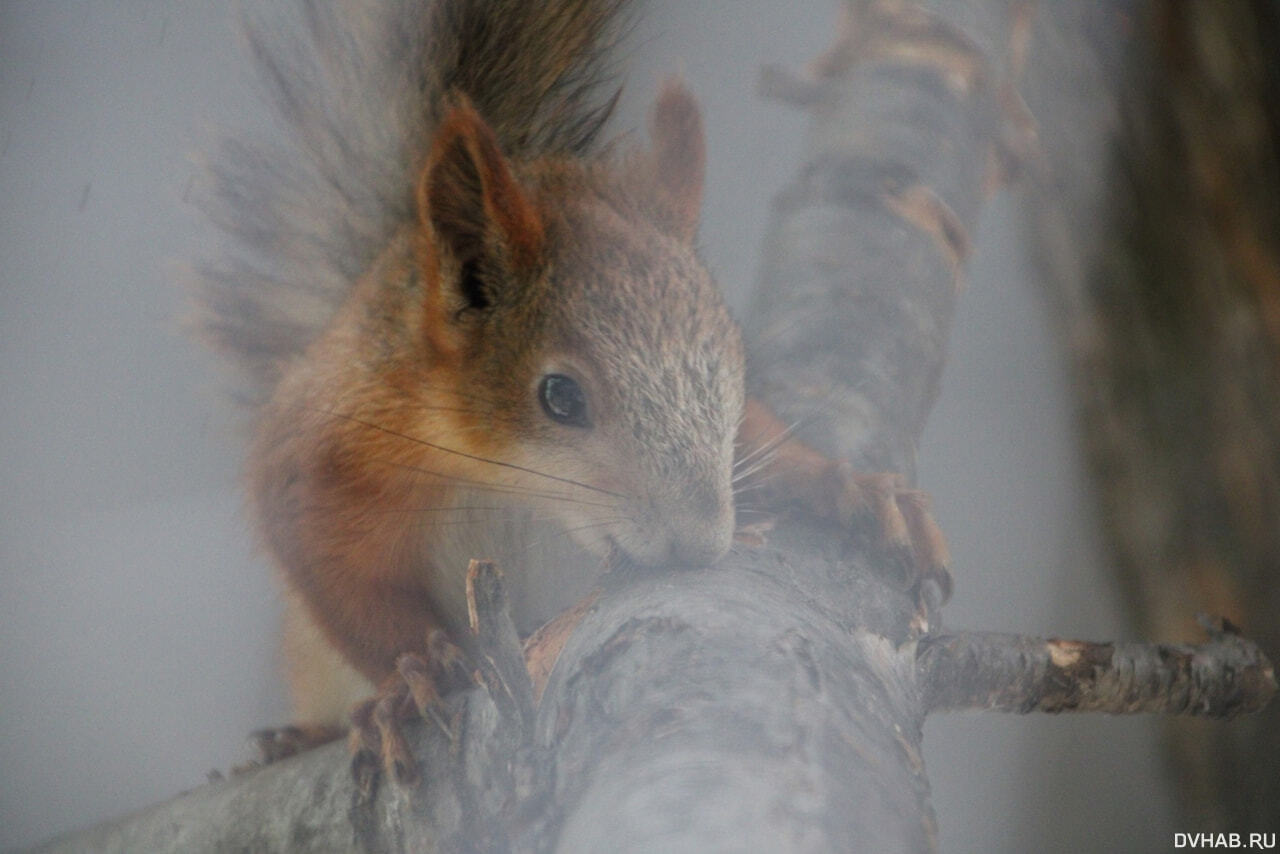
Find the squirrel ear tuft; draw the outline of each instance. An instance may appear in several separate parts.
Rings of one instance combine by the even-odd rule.
[[[506,251],[506,258],[498,259],[518,274],[536,265],[542,252],[544,230],[538,213],[501,152],[494,133],[464,95],[456,95],[438,130],[418,187],[417,200],[419,220],[436,247],[447,249],[461,268],[481,260],[493,237]]]
[[[692,94],[678,77],[665,82],[652,110],[650,125],[654,150],[655,184],[663,208],[668,212],[677,236],[691,243],[697,234],[705,169],[705,141],[700,111]]]

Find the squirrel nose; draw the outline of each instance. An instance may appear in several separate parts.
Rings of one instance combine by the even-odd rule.
[[[731,546],[734,528],[734,512],[732,501],[701,505],[671,520],[670,529],[673,533],[670,545],[671,561],[692,566],[707,566],[714,563],[724,556]]]
[[[718,561],[728,550],[731,538],[731,530],[727,536],[720,536],[718,531],[713,537],[703,537],[697,538],[683,537],[675,539],[671,544],[672,556],[671,562],[696,567],[708,566]]]

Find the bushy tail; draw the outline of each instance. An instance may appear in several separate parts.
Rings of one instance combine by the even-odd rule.
[[[497,133],[507,155],[520,159],[549,154],[587,155],[612,109],[617,92],[602,92],[610,82],[608,55],[623,29],[629,0],[343,0],[301,0],[289,21],[253,19],[244,22],[251,55],[273,106],[285,125],[286,142],[273,144],[227,139],[212,156],[200,204],[229,238],[224,258],[195,268],[202,307],[198,323],[203,336],[247,370],[249,402],[261,400],[273,387],[283,363],[300,352],[321,331],[350,288],[397,231],[414,218],[414,188],[448,91],[463,91]]]

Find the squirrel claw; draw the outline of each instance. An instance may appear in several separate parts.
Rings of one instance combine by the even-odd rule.
[[[402,720],[412,716],[416,704],[403,682],[387,686],[376,695],[359,703],[351,713],[352,724],[348,743],[351,754],[351,773],[362,800],[367,801],[375,795],[380,776],[384,773],[402,787],[412,788],[420,779],[417,763],[401,729]]]
[[[374,696],[361,702],[352,710],[349,749],[352,755],[351,771],[361,797],[367,801],[375,793],[379,776],[384,773],[402,787],[413,788],[421,779],[418,766],[401,726],[404,721],[417,716],[435,724],[452,742],[455,737],[453,728],[442,712],[443,697],[472,681],[462,651],[441,632],[432,632],[427,643],[429,654],[404,653],[396,660],[396,672],[387,678]]]
[[[876,531],[894,577],[901,580],[904,589],[919,588],[940,605],[950,598],[952,586],[949,565],[949,553],[945,538],[932,515],[929,495],[921,490],[907,487],[902,477],[894,473],[863,473],[855,471],[846,460],[832,464],[828,474],[828,487],[838,520],[850,528],[864,529],[870,526]]]
[[[402,787],[411,787],[421,781],[417,763],[399,725],[407,697],[407,692],[399,692],[378,699],[373,708],[372,720],[377,729],[382,748],[382,765],[386,773]]]
[[[397,671],[420,717],[436,724],[444,734],[453,740],[452,728],[441,714],[442,695],[449,692],[441,689],[443,678],[453,669],[451,665],[411,653],[406,653],[397,658]],[[461,660],[459,651],[458,667]]]
[[[373,722],[373,709],[377,701],[374,697],[357,704],[351,714],[351,726],[348,737],[348,748],[351,755],[351,774],[361,801],[366,802],[370,801],[376,792],[379,779],[380,757],[380,736]]]
[[[932,607],[941,607],[950,599],[952,592],[952,580],[949,549],[945,537],[932,514],[932,503],[928,493],[917,489],[904,489],[898,493],[899,504],[907,508],[905,515],[916,560],[918,582],[923,595],[929,599]]]

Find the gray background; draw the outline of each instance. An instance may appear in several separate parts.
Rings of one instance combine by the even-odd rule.
[[[219,129],[263,126],[266,120],[244,65],[231,14],[221,2],[0,2],[0,847],[20,845],[173,795],[243,758],[245,733],[288,716],[276,672],[274,636],[278,602],[270,574],[247,534],[236,485],[241,436],[211,359],[180,332],[187,299],[172,273],[177,263],[209,251],[213,231],[184,199],[193,171],[190,157]],[[1102,639],[1130,639],[1104,572],[1080,461],[1060,346],[1017,238],[1017,200],[1002,196],[989,208],[957,322],[943,394],[925,439],[920,473],[954,549],[957,593],[945,616],[953,626]],[[1172,847],[1174,828],[1151,720],[1096,717],[1024,718],[991,715],[932,719],[925,743],[945,852],[1161,851]],[[625,125],[635,125],[660,76],[681,68],[706,109],[711,159],[703,241],[708,262],[737,303],[752,279],[769,199],[798,159],[802,117],[753,96],[758,66],[765,61],[797,66],[828,45],[834,15],[828,2],[653,2],[632,43]]]

